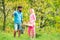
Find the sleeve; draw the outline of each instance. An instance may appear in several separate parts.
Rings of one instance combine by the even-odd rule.
[[[36,15],[35,14],[33,15],[34,21],[36,21]]]
[[[23,18],[23,12],[22,14],[22,20]]]
[[[36,15],[34,15],[35,20],[36,22]]]
[[[14,11],[13,15],[16,16],[16,12]]]
[[[21,17],[22,20],[21,20],[23,24],[23,14],[22,12]]]

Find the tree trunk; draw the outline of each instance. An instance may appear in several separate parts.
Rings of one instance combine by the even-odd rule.
[[[2,0],[3,11],[4,17],[3,28],[3,30],[5,30],[6,18],[5,7],[5,3],[4,2],[6,1]]]

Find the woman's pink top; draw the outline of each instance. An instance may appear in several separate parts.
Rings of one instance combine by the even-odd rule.
[[[34,26],[35,25],[36,17],[34,13],[30,14],[30,23],[29,21],[30,25]]]

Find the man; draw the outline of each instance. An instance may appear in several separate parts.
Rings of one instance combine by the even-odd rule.
[[[21,24],[22,26],[22,6],[18,6],[18,10],[13,12],[15,13],[13,14],[14,16],[14,38],[16,36],[16,32],[18,32],[18,36],[19,38],[22,28]]]

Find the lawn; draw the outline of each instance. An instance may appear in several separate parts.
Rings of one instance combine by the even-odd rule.
[[[23,35],[22,33],[20,37],[19,38],[17,34],[15,38],[13,36],[13,32],[6,32],[0,31],[0,40],[32,40],[28,37],[27,32],[27,30]],[[35,39],[33,40],[60,40],[60,34],[55,32],[56,33],[49,33],[41,31],[37,31],[37,35]]]

